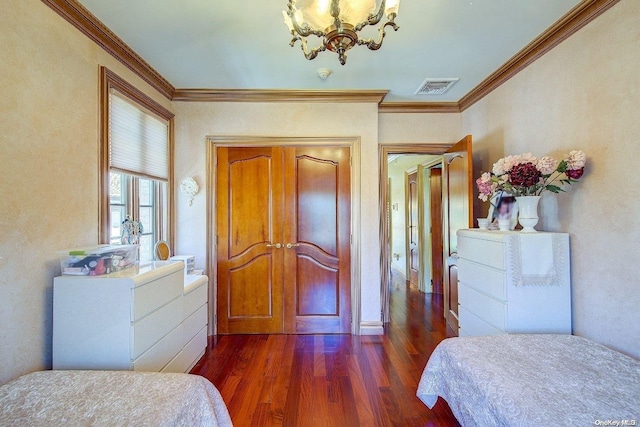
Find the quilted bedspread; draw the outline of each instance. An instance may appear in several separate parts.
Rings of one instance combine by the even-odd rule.
[[[444,340],[433,352],[422,375],[416,395],[431,409],[439,396],[446,400],[455,416],[463,426],[539,426],[640,425],[640,361],[634,359],[583,338],[569,335],[503,335],[492,337],[464,337]]]
[[[107,371],[42,371],[28,374],[0,387],[0,425],[49,426],[87,426],[232,426],[226,406],[218,391],[208,380],[199,376],[183,374]]]

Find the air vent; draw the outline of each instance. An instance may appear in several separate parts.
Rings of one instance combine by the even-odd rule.
[[[427,78],[421,85],[415,93],[417,95],[439,95],[443,94],[449,90],[460,78]]]

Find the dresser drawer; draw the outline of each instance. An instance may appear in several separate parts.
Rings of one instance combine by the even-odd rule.
[[[198,287],[192,290],[184,296],[184,318],[188,317],[193,313],[200,308],[201,305],[206,303],[208,299],[208,288],[206,280]]]
[[[457,243],[458,257],[505,271],[505,265],[504,244],[500,241],[495,241],[479,239],[465,236],[459,236]]]
[[[131,330],[131,360],[135,359],[147,350],[181,323],[183,310],[182,303],[182,298],[178,297],[159,309],[132,325]]]
[[[507,297],[506,292],[506,272],[492,268],[464,259],[458,259],[458,279],[465,285],[481,291],[502,301],[506,301]]]
[[[131,320],[136,321],[155,310],[167,302],[183,294],[183,277],[182,270],[179,270],[138,287],[132,288],[132,315]]]
[[[500,335],[507,334],[502,330],[498,329],[484,321],[474,314],[466,310],[463,306],[459,306],[459,336],[485,336]]]
[[[207,345],[207,328],[203,327],[191,340],[184,348],[182,352],[182,356],[184,359],[185,371],[189,370],[197,363],[199,359],[204,353],[206,349]]]
[[[181,351],[183,343],[182,325],[181,324],[149,349],[133,362],[133,371],[140,371],[159,372]]]
[[[187,368],[184,364],[184,359],[183,351],[180,351],[168,364],[164,366],[160,372],[167,373],[185,373],[186,368]]]
[[[495,299],[463,284],[459,283],[458,296],[459,305],[471,313],[482,319],[487,323],[500,330],[506,330],[506,305],[502,302]]]
[[[198,310],[186,319],[184,320],[183,325],[184,335],[185,339],[185,343],[195,336],[203,327],[207,325],[207,304],[203,304]]]

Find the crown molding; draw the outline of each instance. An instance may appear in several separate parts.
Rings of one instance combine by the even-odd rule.
[[[318,90],[264,90],[242,89],[175,89],[173,101],[202,102],[309,102],[327,103],[331,102],[340,103],[357,103],[370,102],[379,104],[386,95],[389,90],[353,90],[349,91],[337,90],[324,91]]]
[[[76,0],[40,0],[48,6],[119,61],[171,101],[175,89],[172,85],[145,61],[124,42]]]
[[[583,0],[544,32],[530,43],[458,101],[461,112],[465,110],[480,100],[566,39],[617,3],[620,0]]]
[[[460,113],[459,103],[454,101],[455,102],[382,102],[379,107],[379,113]]]

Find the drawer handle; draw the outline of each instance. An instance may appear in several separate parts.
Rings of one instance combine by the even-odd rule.
[[[282,244],[280,243],[271,244],[273,243],[268,243],[267,242],[266,247],[275,247],[276,249],[280,249],[282,246]]]
[[[298,243],[287,243],[286,246],[287,249],[290,249],[294,247],[298,247],[301,245]]]

